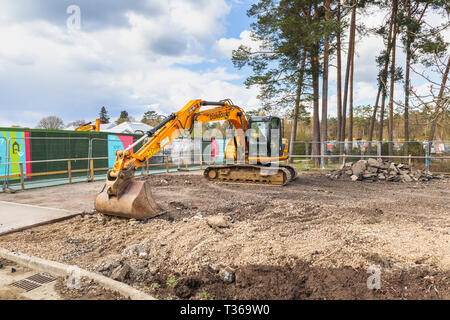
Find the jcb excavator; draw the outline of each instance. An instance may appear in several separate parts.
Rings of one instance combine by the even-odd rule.
[[[298,174],[294,167],[278,163],[288,159],[288,141],[281,138],[282,123],[278,117],[265,116],[247,117],[244,111],[229,100],[224,100],[217,102],[211,102],[200,100],[192,100],[178,112],[172,114],[126,149],[117,151],[115,165],[107,174],[106,183],[102,191],[95,200],[95,207],[98,212],[125,217],[139,219],[146,219],[160,214],[162,210],[153,198],[148,181],[134,177],[136,170],[177,137],[191,135],[195,122],[206,122],[228,120],[235,130],[233,136],[228,140],[225,150],[225,158],[228,164],[208,166],[204,171],[204,177],[211,182],[261,184],[270,185],[284,185],[296,178]],[[137,152],[133,152],[133,148],[141,143],[145,143]],[[205,110],[200,109],[207,106],[215,106]]]
[[[99,132],[100,130],[100,119],[96,119],[95,124],[92,124],[92,122],[90,122],[86,124],[84,124],[75,129],[75,131],[92,131]]]

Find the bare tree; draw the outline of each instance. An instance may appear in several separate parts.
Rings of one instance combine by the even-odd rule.
[[[434,70],[442,75],[442,78],[440,84],[430,78],[425,72],[420,72],[411,67],[411,70],[422,77],[430,83],[429,89],[429,93],[420,93],[416,90],[410,87],[410,91],[414,96],[417,103],[416,107],[426,107],[435,110],[432,112],[429,135],[429,142],[433,141],[437,123],[439,116],[447,111],[449,107],[450,101],[449,95],[450,89],[449,85],[447,84],[450,68],[450,56],[447,55],[444,60],[437,55],[434,56]],[[431,150],[431,142],[429,145],[429,153]],[[440,91],[436,91],[438,87]]]
[[[62,130],[64,127],[64,123],[62,119],[58,117],[54,116],[49,116],[40,120],[36,128],[38,129],[53,130]]]
[[[81,126],[87,123],[85,120],[77,120],[69,123],[65,126],[66,128],[72,126],[76,128]]]

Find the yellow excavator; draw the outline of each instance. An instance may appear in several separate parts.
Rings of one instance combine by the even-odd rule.
[[[99,132],[100,130],[100,119],[96,119],[95,124],[92,124],[92,122],[87,123],[82,125],[75,129],[75,131],[81,131],[85,132],[92,131]]]
[[[281,138],[282,123],[280,118],[264,115],[248,117],[241,108],[233,104],[230,99],[214,102],[193,99],[179,111],[172,114],[134,143],[124,150],[117,151],[114,167],[107,174],[106,183],[101,193],[96,197],[95,207],[98,212],[129,218],[144,219],[156,216],[162,212],[161,208],[152,197],[150,183],[144,179],[135,177],[135,171],[153,156],[179,136],[190,136],[196,122],[203,123],[207,122],[227,120],[233,128],[233,135],[228,139],[225,150],[226,164],[209,166],[204,171],[204,177],[209,181],[216,182],[273,185],[284,185],[295,179],[298,174],[296,168],[279,162],[288,159],[288,141]],[[133,152],[133,148],[142,143],[144,144],[137,152]],[[200,110],[207,106],[212,107],[205,110]]]

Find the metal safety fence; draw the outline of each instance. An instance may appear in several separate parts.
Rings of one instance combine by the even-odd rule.
[[[290,157],[292,162],[296,164],[301,169],[309,170],[314,169],[328,170],[335,169],[341,165],[344,161],[357,161],[363,159],[374,158],[398,162],[408,163],[425,170],[429,172],[442,173],[450,173],[450,141],[384,141],[362,141],[358,140],[353,142],[332,140],[323,142],[301,141],[293,141],[293,151]],[[390,143],[392,148],[389,154]]]
[[[108,170],[112,169],[116,158],[114,152],[136,142],[136,138],[129,136],[120,136],[120,141],[108,139],[79,137],[0,137],[0,176],[1,192],[7,189],[11,190],[35,188],[79,182],[89,182],[104,179]],[[136,175],[148,175],[156,173],[167,173],[177,171],[186,171],[202,169],[204,164],[201,144],[205,141],[200,141],[198,145],[193,144],[194,139],[176,139],[171,145],[179,146],[177,151],[173,148],[165,148],[156,154],[139,168]],[[135,146],[135,151],[139,149],[145,141]]]
[[[105,178],[105,174],[113,167],[115,160],[115,151],[136,142],[137,138],[128,136],[119,141],[99,138],[75,137],[0,137],[0,184],[4,188],[23,189],[42,187],[62,184],[100,180]],[[293,141],[293,150],[289,161],[301,170],[319,169],[324,170],[336,169],[343,163],[362,159],[375,158],[407,163],[430,172],[443,173],[450,173],[450,141],[436,141],[432,143],[427,141],[392,142],[392,154],[389,156],[389,142],[367,141],[329,141],[318,143],[307,141]],[[213,141],[209,139],[197,139],[184,138],[174,140],[170,145],[160,151],[138,169],[137,176],[178,171],[199,170],[208,165],[225,163],[223,150],[215,154],[212,147]],[[135,146],[137,151],[145,141]],[[222,150],[225,143],[221,142]]]

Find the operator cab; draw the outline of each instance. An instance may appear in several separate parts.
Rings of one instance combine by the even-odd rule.
[[[249,148],[249,157],[277,157],[282,155],[284,148],[282,144],[283,126],[280,118],[271,116],[252,116],[249,121],[249,133],[247,137]]]

